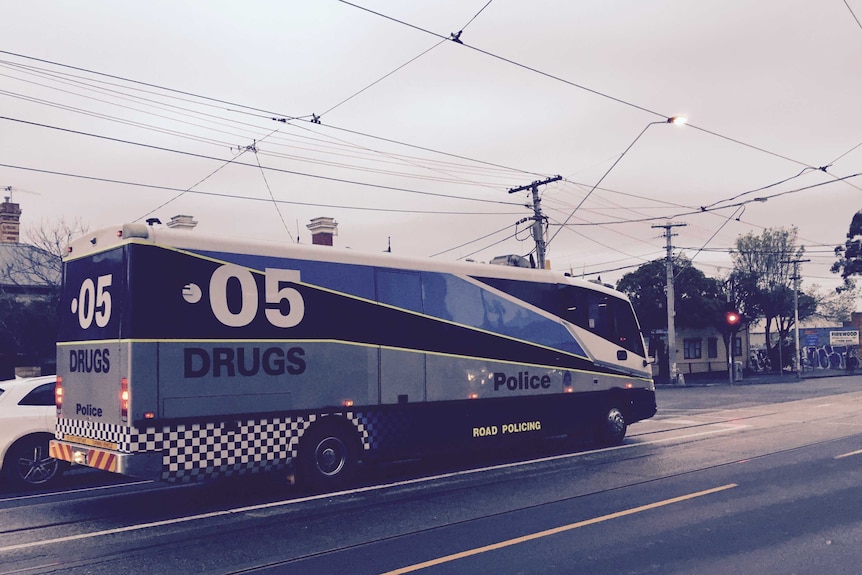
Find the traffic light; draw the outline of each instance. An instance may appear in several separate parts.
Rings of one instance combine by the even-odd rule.
[[[739,313],[735,311],[728,311],[725,315],[725,319],[727,326],[734,327],[738,325],[741,319],[741,317]]]

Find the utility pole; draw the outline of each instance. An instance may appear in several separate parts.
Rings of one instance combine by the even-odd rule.
[[[557,175],[540,181],[535,181],[528,185],[518,187],[509,190],[509,194],[530,189],[532,193],[532,208],[534,213],[533,217],[532,232],[533,238],[536,245],[537,265],[539,269],[545,269],[546,245],[544,237],[544,228],[543,223],[545,218],[541,210],[541,201],[537,187],[561,180],[561,176]]]
[[[779,262],[785,264],[793,263],[794,267],[793,275],[791,278],[794,282],[794,316],[795,338],[795,350],[794,365],[798,381],[801,380],[800,342],[799,333],[798,295],[800,277],[798,271],[798,267],[800,263],[809,262],[809,259],[793,259]],[[778,345],[781,346],[781,340]]]
[[[652,228],[661,228],[665,229],[666,244],[666,286],[668,331],[667,329],[668,345],[669,369],[670,384],[678,383],[676,357],[675,310],[675,306],[672,257],[672,238],[675,234],[670,230],[674,227],[682,227],[688,225],[684,223],[668,223],[663,225],[653,225]]]

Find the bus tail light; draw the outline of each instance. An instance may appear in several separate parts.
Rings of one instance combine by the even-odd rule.
[[[60,417],[62,416],[63,397],[63,385],[61,376],[57,376],[55,386],[55,401],[57,416]]]
[[[120,413],[122,421],[128,421],[128,415],[130,396],[128,378],[125,377],[121,379],[120,396]]]

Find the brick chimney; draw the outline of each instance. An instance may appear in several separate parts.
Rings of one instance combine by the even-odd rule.
[[[11,197],[6,197],[4,203],[0,204],[0,243],[9,244],[15,244],[19,243],[19,233],[21,210],[19,204],[11,202]]]
[[[312,232],[312,244],[317,245],[333,246],[333,238],[337,233],[337,228],[338,224],[333,218],[325,217],[318,217],[311,220],[307,227]]]

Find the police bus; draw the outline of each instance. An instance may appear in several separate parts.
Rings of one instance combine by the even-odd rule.
[[[432,451],[500,447],[553,436],[590,436],[607,445],[622,442],[628,425],[656,414],[655,392],[638,323],[627,297],[607,287],[548,271],[516,266],[406,258],[387,253],[367,254],[326,246],[240,241],[155,225],[128,224],[91,233],[70,243],[64,263],[56,397],[58,421],[51,455],[64,461],[143,478],[185,482],[249,473],[286,471],[323,488],[345,484],[360,462],[411,457]]]

